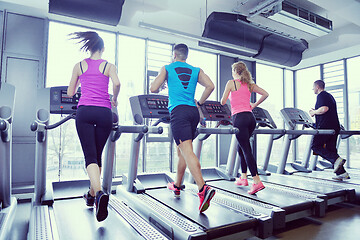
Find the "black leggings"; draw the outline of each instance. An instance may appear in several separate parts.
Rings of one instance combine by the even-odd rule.
[[[235,128],[236,126],[239,130],[239,132],[236,136],[238,143],[238,152],[240,157],[241,163],[241,167],[242,173],[247,173],[247,167],[249,167],[250,172],[253,177],[258,174],[256,161],[252,153],[250,142],[250,137],[251,137],[256,125],[256,121],[254,117],[252,112],[241,112],[233,115],[233,123]]]
[[[112,129],[112,113],[110,109],[105,107],[91,106],[80,106],[77,111],[76,116],[76,127],[77,131],[81,144],[85,159],[85,165],[86,167],[90,164],[94,163],[101,167],[101,160],[102,152],[110,133]]]

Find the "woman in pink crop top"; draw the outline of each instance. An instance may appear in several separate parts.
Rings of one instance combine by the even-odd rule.
[[[226,85],[221,102],[222,105],[226,104],[227,99],[229,98],[233,120],[233,125],[239,129],[239,132],[236,136],[238,143],[238,151],[241,161],[242,176],[236,181],[236,185],[246,186],[248,185],[247,176],[247,167],[248,167],[253,178],[253,183],[249,192],[247,193],[253,194],[265,188],[258,175],[256,161],[252,153],[250,142],[250,138],[256,126],[256,121],[252,113],[252,109],[254,108],[264,101],[269,95],[266,91],[255,84],[252,80],[251,74],[243,62],[237,62],[232,65],[232,72],[233,80],[229,80]],[[261,95],[260,99],[255,103],[250,102],[251,92],[257,93]]]
[[[107,208],[109,196],[101,190],[100,176],[101,174],[101,158],[103,149],[112,129],[113,117],[110,105],[117,106],[117,99],[120,89],[120,84],[115,66],[105,60],[101,59],[104,49],[104,43],[102,38],[95,32],[76,32],[72,34],[73,39],[79,39],[82,45],[81,50],[90,51],[90,57],[78,63],[74,66],[71,80],[67,90],[67,94],[72,97],[77,91],[80,84],[81,86],[81,94],[76,115],[76,127],[84,155],[87,172],[90,179],[90,190],[83,195],[87,206],[92,207],[95,202],[97,220],[101,221],[105,220],[108,214]],[[108,91],[109,77],[112,81],[113,85],[113,96],[111,102]]]

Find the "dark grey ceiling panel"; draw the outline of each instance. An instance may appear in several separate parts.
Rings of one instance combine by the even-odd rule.
[[[49,0],[49,12],[61,15],[97,22],[115,26],[118,24],[121,16],[122,10],[123,5],[125,0]]]

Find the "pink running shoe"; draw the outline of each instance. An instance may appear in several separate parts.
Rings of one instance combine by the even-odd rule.
[[[213,197],[215,194],[215,190],[211,188],[207,185],[205,184],[202,191],[198,193],[198,195],[200,199],[200,204],[199,208],[200,212],[201,213],[207,210],[210,205],[210,202]]]
[[[241,186],[248,186],[248,180],[246,179],[238,178],[235,182],[236,185]]]
[[[265,188],[265,187],[262,182],[257,183],[259,184],[255,184],[253,183],[251,187],[250,191],[247,192],[252,195]]]
[[[170,182],[172,183],[168,183],[168,186],[167,184],[168,189],[174,192],[174,197],[175,197],[179,198],[180,196],[180,191],[181,189],[176,186],[175,186],[174,182]]]

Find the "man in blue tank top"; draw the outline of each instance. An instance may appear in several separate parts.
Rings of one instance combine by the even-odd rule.
[[[188,52],[188,47],[184,44],[179,44],[174,47],[173,55],[174,59],[173,63],[162,67],[157,77],[151,84],[150,91],[154,93],[158,92],[160,88],[164,85],[167,79],[169,98],[170,123],[173,136],[177,146],[177,152],[179,159],[178,164],[176,182],[168,183],[168,188],[173,191],[176,197],[180,197],[180,187],[187,165],[199,189],[200,206],[199,207],[200,212],[205,211],[210,206],[210,201],[215,194],[215,190],[206,185],[202,176],[201,171],[200,163],[193,151],[192,142],[195,136],[195,132],[200,118],[198,109],[196,105],[201,106],[206,100],[214,89],[214,85],[210,78],[200,68],[194,67],[186,63]],[[204,91],[201,97],[197,103],[194,97],[197,83],[205,87]]]

